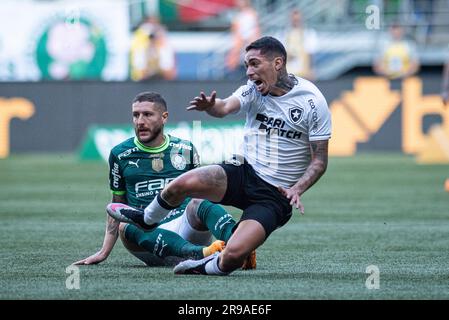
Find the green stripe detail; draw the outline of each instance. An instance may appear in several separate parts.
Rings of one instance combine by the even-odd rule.
[[[148,147],[144,145],[135,137],[134,140],[135,145],[142,151],[152,153],[159,153],[167,149],[169,145],[170,138],[169,138],[168,134],[164,134],[165,140],[163,144],[161,146],[157,147]]]
[[[122,195],[126,194],[126,191],[117,191],[111,190],[112,194],[117,195]]]

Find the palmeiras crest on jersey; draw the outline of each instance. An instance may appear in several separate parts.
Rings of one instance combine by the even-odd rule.
[[[175,168],[178,170],[184,170],[186,167],[186,160],[182,155],[178,154],[175,154],[171,156],[171,162],[174,168]]]
[[[303,108],[295,107],[289,110],[289,115],[290,119],[293,123],[298,124],[300,121],[304,112]]]
[[[164,169],[163,159],[159,158],[153,158],[151,164],[152,162],[152,169],[157,172],[159,172]]]

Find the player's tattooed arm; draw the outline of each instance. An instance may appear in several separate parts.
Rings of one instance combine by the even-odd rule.
[[[107,234],[111,235],[112,236],[117,236],[118,234],[118,230],[120,222],[109,216],[107,218],[107,223],[106,230]]]
[[[323,175],[327,168],[328,160],[328,139],[323,141],[311,141],[310,143],[312,159],[305,173],[300,179],[297,184],[301,185],[300,186],[301,194],[304,192],[320,179],[321,176]]]
[[[73,264],[78,265],[86,265],[97,264],[102,262],[107,259],[111,252],[118,238],[119,233],[118,232],[120,223],[108,215],[107,216],[106,229],[102,247],[99,251],[92,255],[88,257],[78,261]],[[112,202],[117,202],[126,203],[126,197],[123,195],[113,195]]]
[[[309,188],[318,181],[327,169],[328,157],[328,140],[322,141],[311,141],[310,144],[312,160],[305,172],[298,181],[295,185],[288,189],[282,187],[278,187],[279,191],[286,197],[290,200],[290,204],[296,206],[296,208],[300,209],[301,213],[304,213],[304,208],[300,200],[300,196]]]
[[[108,215],[107,220],[106,233],[111,235],[113,236],[117,236],[120,222],[116,220]],[[115,203],[122,203],[126,204],[127,203],[125,195],[119,195],[113,194],[112,202]]]

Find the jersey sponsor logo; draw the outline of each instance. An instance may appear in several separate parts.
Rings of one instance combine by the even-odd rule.
[[[295,107],[289,110],[289,115],[290,119],[293,123],[298,124],[300,121],[304,112],[303,108]]]
[[[258,113],[256,116],[256,120],[260,121],[261,123],[259,127],[259,131],[263,131],[268,135],[276,135],[281,137],[285,137],[289,139],[300,139],[302,134],[301,132],[297,131],[284,129],[285,125],[286,124],[284,120],[271,117],[267,117],[266,115]]]
[[[170,182],[176,178],[161,178],[159,179],[155,179],[144,181],[139,182],[135,184],[135,189],[136,197],[142,197],[149,196],[157,194],[161,190]]]
[[[316,109],[316,107],[313,100],[311,99],[309,99],[308,102],[311,108],[312,112],[312,126],[311,131],[315,133],[318,129],[318,117]]]
[[[179,154],[175,154],[171,156],[171,162],[174,168],[178,170],[184,170],[186,167],[187,162],[185,158],[181,155]]]
[[[163,257],[162,252],[163,254],[163,250],[167,245],[163,239],[162,240],[162,235],[163,234],[159,233],[154,246],[153,252],[154,254],[160,256],[158,257]],[[160,248],[160,250],[158,249]],[[159,253],[158,251],[159,250]]]
[[[242,92],[241,96],[244,97],[249,95],[253,91],[255,87],[253,86],[252,86],[247,90]]]
[[[134,152],[138,151],[139,149],[136,147],[132,148],[131,148],[123,152],[118,155],[118,159],[120,160],[125,157],[129,155]]]
[[[170,145],[172,147],[182,149],[192,150],[192,146],[182,143],[176,143],[170,142],[169,146]]]
[[[151,164],[152,162],[152,169],[157,172],[160,172],[164,167],[163,160],[160,158],[153,158]]]
[[[136,159],[138,160],[136,161],[135,162],[130,160],[128,163],[130,165],[134,165],[138,168],[139,168],[138,161],[139,163],[140,159]]]
[[[222,230],[224,226],[232,221],[232,216],[229,214],[227,214],[223,216],[219,218],[219,219],[214,226],[214,229],[215,231]]]
[[[119,173],[119,167],[118,163],[115,163],[114,161],[113,166],[111,172],[112,177],[113,179],[112,184],[114,188],[119,188],[119,181],[121,177]]]

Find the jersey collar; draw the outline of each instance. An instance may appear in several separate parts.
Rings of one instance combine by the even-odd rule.
[[[134,137],[134,144],[142,151],[150,153],[159,153],[167,149],[169,145],[170,138],[168,134],[164,134],[164,136],[165,140],[163,144],[157,147],[149,147],[142,144],[137,138],[138,137]]]

